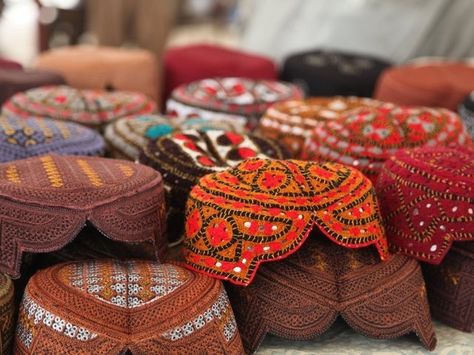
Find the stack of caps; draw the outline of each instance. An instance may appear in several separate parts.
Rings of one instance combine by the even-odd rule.
[[[380,100],[387,101],[402,105],[409,105],[443,107],[452,110],[456,110],[458,106],[469,92],[474,88],[474,66],[466,62],[430,61],[422,61],[388,69],[381,76],[378,82],[374,97]]]
[[[144,149],[148,145],[150,141],[171,133],[176,130],[184,130],[195,129],[205,131],[213,129],[227,130],[231,131],[237,129],[228,121],[219,122],[195,118],[186,119],[182,117],[177,117],[173,118],[157,115],[137,115],[139,116],[125,117],[117,120],[113,122],[106,127],[104,136],[114,157],[134,160],[138,159],[140,151]]]
[[[472,137],[474,138],[474,91],[472,92],[471,92],[459,106],[458,111],[466,126]]]
[[[0,162],[6,162],[44,154],[52,152],[67,155],[102,155],[105,149],[105,145],[103,139],[96,131],[71,122],[62,122],[44,118],[23,118],[11,116],[0,116]]]
[[[351,95],[365,97],[371,97],[377,80],[382,71],[389,67],[390,64],[382,60],[370,57],[326,50],[318,50],[316,51],[306,52],[293,55],[285,59],[280,77],[283,80],[295,83],[304,89],[307,96],[325,96],[340,95],[347,96]]]
[[[249,159],[233,168],[204,176],[190,193],[186,214],[185,258],[190,268],[244,287],[236,286],[231,287],[237,321],[247,351],[254,352],[267,332],[294,339],[307,339],[323,332],[330,326],[338,315],[342,315],[352,327],[363,334],[378,338],[393,338],[412,331],[417,333],[425,346],[433,350],[436,341],[432,327],[421,270],[416,261],[404,256],[389,256],[387,244],[374,190],[370,181],[356,169],[333,163],[320,163],[291,160]],[[315,225],[322,232],[310,234]],[[301,248],[297,255],[289,256]]]
[[[474,150],[459,147],[455,148],[438,147],[432,148],[424,148],[400,151],[384,164],[376,188],[391,250],[405,254],[427,263],[424,268],[432,314],[455,328],[470,332],[474,329],[474,299],[472,293],[474,282]]]
[[[230,131],[215,130],[203,131],[190,130],[171,134],[150,142],[140,157],[141,162],[154,168],[162,174],[164,180],[168,205],[168,224],[169,228],[168,239],[173,240],[181,237],[182,229],[184,222],[184,209],[189,192],[202,176],[234,166],[246,159],[255,157],[284,159],[289,157],[287,151],[275,142],[250,134],[240,134]]]
[[[294,157],[300,157],[306,139],[310,136],[312,131],[319,121],[328,121],[336,119],[345,114],[355,109],[366,107],[377,107],[388,104],[367,98],[334,96],[336,97],[317,97],[304,100],[293,100],[275,104],[268,109],[260,120],[258,129],[261,134],[266,137],[277,140],[286,146],[292,153]]]
[[[325,161],[336,161],[340,163],[356,167],[362,171],[370,178],[375,180],[385,160],[394,154],[400,149],[421,146],[446,146],[450,144],[473,144],[471,139],[458,115],[446,109],[436,109],[420,107],[409,108],[393,106],[374,108],[367,108],[356,110],[332,120],[320,122],[313,131],[312,136],[306,143],[303,155],[305,159]]]
[[[156,107],[155,103],[142,94],[130,92],[109,92],[97,90],[80,90],[65,86],[47,86],[29,90],[25,92],[17,93],[5,103],[2,109],[4,114],[23,117],[29,117],[33,116],[48,117],[60,120],[71,121],[95,128],[100,128],[105,124],[123,116],[151,113],[155,111]]]
[[[261,116],[269,106],[277,102],[302,98],[303,94],[299,88],[294,85],[282,82],[266,80],[255,80],[240,78],[234,78],[226,77],[201,80],[182,85],[173,90],[171,97],[167,102],[166,109],[168,114],[184,117],[200,117],[213,120],[229,120],[235,125],[246,126],[251,129],[256,126]]]

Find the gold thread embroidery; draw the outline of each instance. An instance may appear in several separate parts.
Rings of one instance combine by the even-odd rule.
[[[6,173],[6,177],[8,180],[8,181],[19,184],[21,181],[17,167],[15,165],[11,165],[7,167]]]
[[[40,158],[40,159],[43,165],[43,167],[52,187],[63,187],[63,181],[60,173],[54,161],[51,156],[44,156]]]
[[[78,159],[77,162],[83,172],[84,172],[93,186],[99,187],[103,185],[103,183],[100,177],[93,169],[86,160]]]

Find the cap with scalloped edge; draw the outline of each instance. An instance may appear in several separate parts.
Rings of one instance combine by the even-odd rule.
[[[317,227],[334,242],[350,248],[359,248],[374,244],[383,260],[388,258],[388,247],[372,184],[363,174],[353,168],[334,163],[320,163],[291,160],[249,159],[229,170],[204,176],[190,193],[186,209],[185,258],[191,268],[217,278],[225,279],[237,284],[248,285],[255,275],[260,263],[282,259],[294,252],[302,245],[313,228]]]

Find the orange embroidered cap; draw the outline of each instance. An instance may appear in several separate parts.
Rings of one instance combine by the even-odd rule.
[[[383,260],[388,257],[388,249],[374,191],[371,182],[358,170],[335,163],[321,163],[290,160],[249,159],[229,170],[204,176],[192,190],[186,206],[185,245],[184,255],[189,266],[194,269],[237,284],[246,285],[251,282],[261,262],[282,259],[297,250],[304,242],[315,225],[334,242],[349,248],[358,248],[374,244]]]

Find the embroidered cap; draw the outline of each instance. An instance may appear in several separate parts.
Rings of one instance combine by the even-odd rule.
[[[367,107],[378,107],[383,105],[388,106],[389,104],[367,98],[335,96],[333,97],[315,97],[304,100],[294,100],[278,103],[269,108],[259,122],[258,130],[263,136],[280,141],[283,144],[293,153],[294,157],[300,157],[303,146],[306,139],[311,136],[311,133],[319,121],[329,121],[337,118],[355,109]]]
[[[243,342],[247,353],[254,353],[267,333],[295,340],[306,340],[324,333],[334,322],[340,316],[356,331],[370,337],[386,339],[398,337],[411,332],[415,333],[426,348],[433,350],[436,344],[423,278],[420,267],[416,261],[401,255],[394,255],[387,262],[382,262],[373,248],[366,248],[354,250],[339,246],[320,236],[312,236],[300,250],[281,262],[263,264],[252,284],[247,287],[231,285],[227,287]]]
[[[0,243],[0,271],[17,278],[19,274],[22,254],[26,252],[39,253],[55,251],[72,241],[88,221],[110,239],[129,243],[150,242],[154,245],[157,257],[162,258],[167,247],[163,235],[165,227],[165,210],[162,180],[159,173],[145,166],[125,161],[93,157],[46,155],[38,157],[0,164],[0,225],[2,232]]]
[[[276,142],[250,134],[240,134],[230,131],[215,130],[205,131],[188,130],[181,132],[177,132],[151,142],[145,149],[140,158],[141,162],[154,168],[162,174],[164,180],[168,207],[168,237],[174,240],[182,236],[183,231],[185,204],[192,187],[197,184],[201,177],[212,172],[221,171],[234,166],[246,159],[254,157],[284,159],[289,157],[288,152]]]
[[[14,333],[15,321],[14,289],[12,281],[5,274],[0,274],[0,353],[5,354],[9,354],[11,349],[12,342]]]
[[[460,147],[454,148],[441,147],[433,148],[424,148],[408,150],[401,150],[385,163],[376,185],[377,192],[390,246],[393,251],[409,255],[423,261],[434,264],[439,264],[443,259],[454,241],[474,241],[474,150]]]
[[[276,81],[226,77],[227,78],[218,78],[206,79],[179,86],[173,90],[171,97],[167,102],[167,113],[184,117],[200,117],[208,119],[227,120],[243,126],[254,128],[261,116],[270,105],[282,101],[303,98],[303,93],[299,88],[292,84]]]
[[[138,159],[140,152],[148,145],[150,140],[153,140],[171,133],[176,130],[181,130],[196,129],[205,131],[213,129],[230,130],[238,129],[238,127],[234,127],[227,121],[222,122],[206,120],[197,118],[193,119],[178,118],[173,118],[157,115],[139,115],[135,116],[121,118],[108,125],[105,130],[105,138],[112,149],[112,153],[115,157],[119,157],[134,160]]]
[[[103,155],[105,148],[105,143],[101,136],[95,131],[80,125],[68,122],[62,122],[44,118],[22,118],[11,116],[0,116],[0,162],[6,162],[44,154],[52,152],[65,155]]]
[[[12,97],[4,104],[2,109],[4,114],[23,117],[38,116],[51,118],[61,120],[71,121],[94,127],[99,127],[118,118],[131,115],[151,113],[156,110],[156,104],[150,99],[143,94],[131,92],[121,91],[110,92],[98,90],[85,90],[76,89],[66,86],[46,86],[32,89],[16,94]]]
[[[351,112],[334,120],[322,122],[314,130],[312,136],[307,142],[303,155],[305,159],[325,161],[334,161],[358,168],[374,181],[380,172],[383,163],[400,149],[421,146],[444,146],[454,143],[461,145],[472,141],[458,115],[453,112],[443,109],[419,108],[407,108],[394,106],[371,109],[367,108]]]
[[[106,259],[79,263],[64,263],[40,271],[31,278],[26,289],[20,309],[15,340],[15,352],[23,354],[35,354],[48,352],[70,354],[86,353],[101,354],[121,354],[127,351],[139,354],[185,354],[190,353],[243,354],[242,345],[230,304],[222,284],[216,280],[195,274],[177,265],[152,263],[147,261],[119,261]]]
[[[252,280],[261,262],[282,259],[297,250],[306,239],[315,225],[334,242],[350,248],[358,248],[374,244],[383,260],[388,257],[387,245],[372,183],[356,169],[333,163],[320,163],[286,160],[248,159],[232,169],[204,176],[192,190],[186,208],[185,258],[190,267],[217,278],[225,279],[237,284],[248,285]]]

